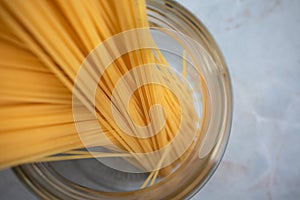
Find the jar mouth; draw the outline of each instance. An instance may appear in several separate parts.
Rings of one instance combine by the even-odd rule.
[[[207,141],[204,146],[200,140],[195,149],[189,155],[185,162],[181,165],[168,176],[152,186],[144,189],[135,190],[133,186],[123,177],[122,172],[110,171],[104,166],[100,166],[96,164],[101,170],[106,171],[107,175],[113,175],[120,180],[118,184],[109,182],[109,177],[91,177],[94,175],[85,172],[80,176],[75,179],[68,169],[72,166],[74,170],[81,171],[85,166],[87,171],[92,170],[87,166],[91,166],[92,160],[78,163],[65,161],[62,163],[39,163],[27,164],[15,167],[14,170],[18,176],[32,191],[42,198],[47,199],[52,198],[75,199],[113,199],[117,198],[122,199],[130,198],[137,199],[141,198],[146,199],[151,193],[151,198],[160,199],[164,199],[177,198],[175,199],[189,198],[195,194],[205,184],[215,171],[223,156],[229,138],[232,116],[232,100],[231,85],[229,76],[224,59],[218,47],[210,34],[203,25],[195,17],[179,4],[173,1],[165,0],[147,0],[147,9],[150,22],[152,26],[170,29],[180,32],[188,36],[194,40],[200,45],[209,57],[214,67],[213,69],[203,69],[207,75],[205,82],[207,86],[208,106],[208,115],[204,125],[205,132],[203,136]],[[141,183],[148,175],[145,173],[130,175],[130,179],[137,184]],[[92,183],[79,183],[85,174],[88,178],[97,179]],[[111,190],[107,189],[111,184],[115,184]],[[201,153],[198,152],[201,146]],[[123,190],[118,189],[119,186]],[[129,187],[124,189],[124,186]]]

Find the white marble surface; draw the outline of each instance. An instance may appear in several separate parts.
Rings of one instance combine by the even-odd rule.
[[[230,141],[224,158],[216,173],[208,183],[193,199],[207,199],[211,200],[234,199],[242,199],[247,200],[258,199],[289,200],[300,199],[300,78],[300,0],[294,0],[191,0],[182,0],[181,2],[201,19],[216,39],[226,59],[231,75],[234,92],[234,118]]]
[[[230,141],[225,156],[217,171],[208,183],[193,199],[221,200],[226,199],[238,200],[242,199],[247,200],[257,199],[262,200],[289,200],[300,199],[300,67],[300,0],[180,0],[179,1],[195,14],[208,28],[218,43],[226,59],[232,78],[234,93],[234,119]],[[18,180],[10,170],[0,171],[0,199],[7,200],[21,199],[26,200],[36,199]]]

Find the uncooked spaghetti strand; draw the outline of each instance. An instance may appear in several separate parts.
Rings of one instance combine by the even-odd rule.
[[[125,157],[129,157],[133,156],[131,154],[117,153],[102,153],[96,152],[98,153],[89,154],[69,155],[63,156],[57,155],[59,156],[51,156],[42,158],[35,161],[36,162],[47,162],[71,160],[85,159],[96,158],[110,158],[119,157],[123,158]]]

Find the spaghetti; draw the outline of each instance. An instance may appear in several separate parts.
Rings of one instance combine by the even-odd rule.
[[[82,120],[74,122],[72,106],[72,97],[79,70],[87,56],[100,44],[112,36],[129,30],[143,28],[147,30],[140,36],[123,38],[122,46],[138,45],[146,39],[151,45],[156,46],[150,33],[145,4],[144,0],[140,1],[127,0],[53,1],[44,1],[34,0],[25,4],[20,0],[1,0],[0,5],[0,103],[1,110],[0,117],[0,168],[12,167],[23,163],[101,157],[121,157],[136,166],[151,173],[142,187],[153,185],[158,175],[165,176],[169,174],[173,168],[185,158],[191,150],[178,151],[186,146],[192,150],[193,145],[183,140],[176,147],[151,157],[141,158],[136,154],[150,154],[169,145],[177,135],[179,129],[183,129],[190,138],[197,129],[200,119],[194,108],[192,92],[188,84],[175,73],[162,54],[157,48],[145,49],[137,49],[123,54],[107,66],[100,80],[95,75],[98,68],[87,68],[87,75],[78,88],[76,95],[82,106],[79,110]],[[112,42],[106,47],[106,51],[93,56],[91,62],[97,66],[106,61],[107,57],[120,52],[120,44]],[[111,150],[111,153],[97,152],[93,153],[82,150],[76,150],[99,146]],[[76,128],[76,123],[92,128],[82,133],[85,139],[84,145]],[[95,112],[101,131],[100,143],[97,128],[92,125],[94,120],[90,118],[89,112]],[[90,84],[98,84],[95,93],[95,107],[91,106],[93,99],[88,98],[90,94]],[[183,62],[183,77],[186,77],[186,63]],[[141,137],[141,127],[147,127],[145,134]],[[172,90],[164,87],[164,82],[171,86]],[[169,157],[176,158],[167,162],[163,164]],[[140,70],[139,66],[151,65]],[[162,84],[150,84],[154,80]],[[129,78],[119,82],[125,75]],[[115,109],[116,113],[111,112],[112,105]],[[143,82],[150,83],[136,87]],[[199,133],[196,133],[196,139],[199,139]],[[163,111],[155,106],[160,105]],[[123,151],[116,151],[116,147]]]

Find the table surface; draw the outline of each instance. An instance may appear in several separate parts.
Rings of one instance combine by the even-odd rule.
[[[198,17],[207,27],[218,43],[226,59],[231,76],[234,93],[234,116],[231,135],[226,153],[217,171],[203,189],[194,196],[192,200],[203,199],[215,200],[232,199],[242,199],[246,200],[259,199],[279,200],[283,199],[287,200],[300,199],[300,117],[300,11],[300,0],[294,0],[189,0],[180,0],[180,2]],[[0,171],[0,199],[11,200],[17,199],[32,200],[37,199],[20,182],[10,169]]]

